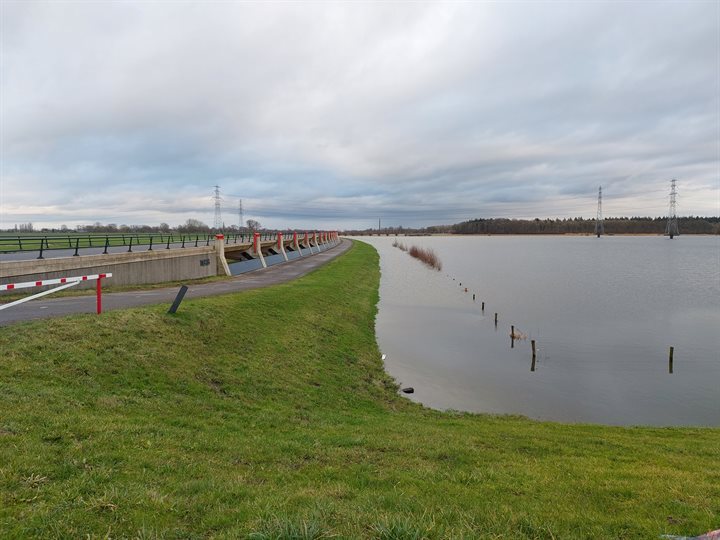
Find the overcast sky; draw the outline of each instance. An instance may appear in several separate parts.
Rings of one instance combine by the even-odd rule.
[[[31,221],[37,227],[99,223],[180,225],[190,217],[213,223],[213,185],[221,185],[224,223],[238,224],[238,197],[243,199],[244,217],[274,228],[371,227],[382,217],[383,224],[411,226],[452,223],[475,217],[595,217],[598,185],[604,188],[604,215],[666,215],[671,178],[677,178],[679,215],[720,215],[720,2],[707,2],[295,2],[50,2],[1,0],[0,102],[0,229]]]

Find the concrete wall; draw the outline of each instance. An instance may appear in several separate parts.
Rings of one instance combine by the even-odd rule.
[[[64,277],[106,273],[113,273],[112,277],[105,282],[105,286],[115,286],[154,283],[194,279],[218,275],[217,258],[214,247],[205,247],[150,251],[118,254],[96,255],[27,261],[12,261],[0,263],[0,284],[23,282]],[[94,282],[80,284],[75,288],[91,288],[95,286]],[[34,291],[42,290],[37,287]]]

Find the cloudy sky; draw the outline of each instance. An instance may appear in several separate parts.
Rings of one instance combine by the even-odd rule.
[[[371,227],[382,217],[383,224],[411,226],[450,223],[477,217],[594,217],[598,186],[603,185],[605,216],[667,214],[670,178],[678,178],[678,210],[680,215],[720,215],[720,2],[284,2],[63,1],[1,0],[0,59],[0,229],[31,221],[36,227],[96,223],[179,225],[190,217],[213,224],[213,185],[221,186],[225,224],[237,224],[239,198],[243,199],[244,215],[270,227]]]

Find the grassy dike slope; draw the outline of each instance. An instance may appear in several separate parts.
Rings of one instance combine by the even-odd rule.
[[[177,316],[167,316],[163,306],[52,320],[0,329],[0,537],[307,538],[329,535],[352,538],[657,538],[660,533],[700,533],[720,526],[720,430],[623,428],[542,423],[514,417],[444,413],[425,409],[398,396],[380,361],[374,330],[379,275],[377,254],[370,246],[357,242],[349,253],[296,282],[266,289],[186,302]]]

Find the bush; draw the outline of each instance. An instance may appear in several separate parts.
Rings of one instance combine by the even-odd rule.
[[[427,265],[439,271],[442,269],[442,264],[438,257],[432,249],[428,249],[422,248],[416,246],[412,246],[409,251],[410,255],[418,259]]]

